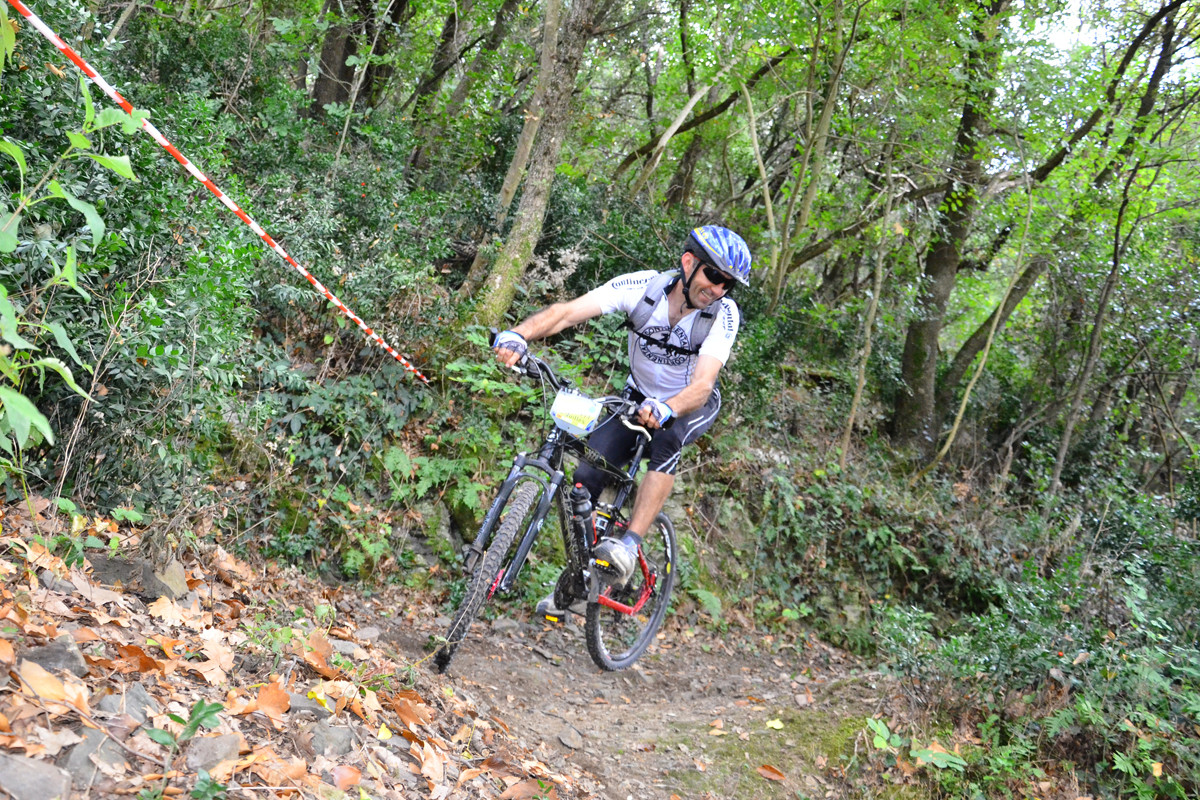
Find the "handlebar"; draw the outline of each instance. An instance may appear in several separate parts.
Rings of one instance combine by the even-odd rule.
[[[568,388],[574,388],[574,384],[568,379],[558,374],[550,364],[534,355],[527,350],[511,368],[515,372],[534,378],[543,379],[556,391]],[[640,405],[626,397],[618,395],[606,395],[595,400],[619,418],[623,425],[642,436],[648,441],[653,437],[645,426],[632,422]],[[499,333],[497,329],[490,327],[489,346],[494,348],[495,341]]]

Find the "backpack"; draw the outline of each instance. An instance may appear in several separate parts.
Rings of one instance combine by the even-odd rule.
[[[698,312],[699,316],[693,324],[691,335],[692,348],[685,348],[669,343],[670,330],[663,339],[657,339],[642,332],[659,300],[671,289],[676,281],[680,279],[680,270],[659,273],[648,282],[642,298],[628,315],[624,325],[637,336],[677,355],[696,356],[725,301],[724,296]]]

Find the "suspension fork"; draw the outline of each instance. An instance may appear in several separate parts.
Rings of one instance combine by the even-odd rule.
[[[550,473],[549,483],[542,481],[543,487],[539,502],[526,530],[497,588],[500,592],[507,592],[511,590],[545,521],[554,498],[560,490],[564,474],[560,469]]]
[[[518,484],[523,480],[533,480],[542,484],[544,494],[547,488],[547,481],[540,476],[527,471],[527,467],[533,467],[553,477],[556,471],[543,459],[529,457],[527,453],[523,452],[517,455],[506,478],[502,483],[472,543],[464,547],[465,571],[469,574],[473,573],[475,563],[482,555],[489,543],[490,536],[499,520],[500,515]]]

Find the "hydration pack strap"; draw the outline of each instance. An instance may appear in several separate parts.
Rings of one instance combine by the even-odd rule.
[[[671,331],[664,331],[661,339],[642,333],[660,299],[670,292],[681,278],[679,269],[658,274],[647,283],[642,299],[627,316],[624,326],[640,338],[659,347],[668,352],[677,355],[696,356],[715,320],[716,315],[724,300],[720,299],[699,311],[691,332],[692,348],[684,348],[669,342]]]

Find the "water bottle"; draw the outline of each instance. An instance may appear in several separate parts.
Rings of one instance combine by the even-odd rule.
[[[571,522],[572,528],[580,539],[590,545],[594,542],[594,537],[588,534],[591,527],[591,515],[593,507],[589,491],[578,483],[572,489],[570,495],[570,502],[572,511]]]
[[[586,518],[590,516],[593,507],[590,492],[580,484],[578,482],[572,489],[570,495],[571,504],[574,517],[581,518]]]

